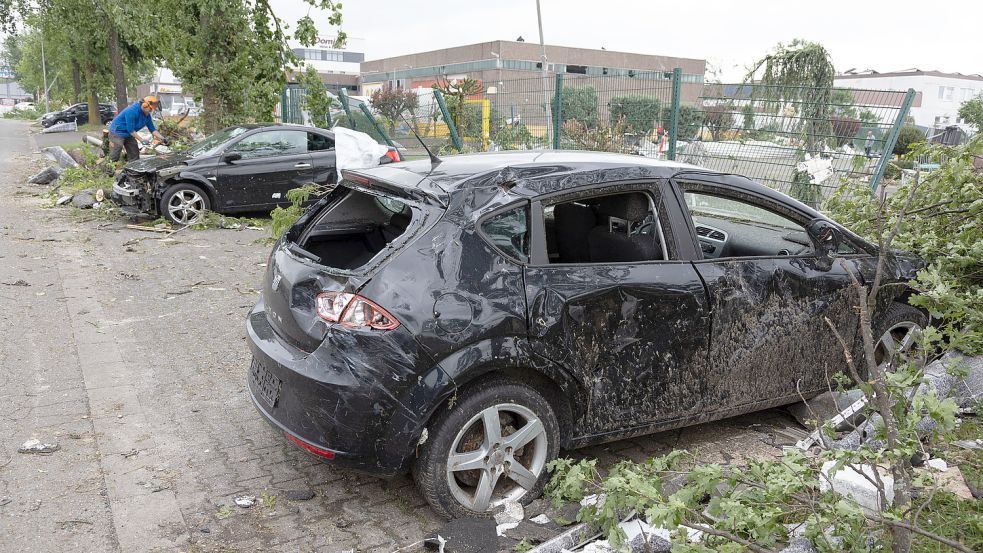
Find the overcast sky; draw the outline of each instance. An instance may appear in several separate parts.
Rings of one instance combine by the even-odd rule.
[[[541,0],[545,41],[549,44],[708,59],[711,65],[720,68],[724,80],[741,79],[745,67],[771,50],[777,43],[799,38],[820,42],[830,51],[837,70],[873,68],[880,71],[914,68],[966,73],[983,73],[983,0],[827,0],[807,3],[796,0],[679,0],[675,1],[579,0]],[[351,36],[365,39],[366,60],[486,41],[524,37],[527,41],[538,42],[535,0],[498,0],[482,2],[435,0],[420,2],[385,0],[343,0],[344,30]],[[274,0],[285,19],[295,19],[308,10],[301,0]]]

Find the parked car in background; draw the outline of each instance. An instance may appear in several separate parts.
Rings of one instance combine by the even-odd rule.
[[[88,123],[89,114],[88,111],[88,104],[84,103],[79,103],[68,107],[62,110],[48,113],[42,116],[41,121],[42,126],[46,128],[56,124],[75,121],[79,126]],[[109,122],[118,114],[118,110],[114,105],[105,103],[99,103],[100,115],[100,124],[105,124]]]
[[[290,190],[311,183],[326,185],[337,183],[336,166],[337,158],[335,133],[325,129],[283,124],[249,124],[226,128],[198,142],[187,150],[143,159],[127,164],[117,173],[111,197],[126,211],[134,215],[144,214],[154,217],[160,215],[177,224],[194,224],[208,211],[224,213],[268,211],[278,206],[289,205],[286,194]],[[387,154],[373,160],[373,164],[399,161],[397,152],[390,148]]]
[[[863,359],[852,277],[869,284],[877,267],[878,249],[806,205],[743,177],[634,156],[584,152],[513,152],[452,156],[440,162],[414,161],[344,172],[340,185],[306,212],[273,247],[260,300],[245,323],[252,355],[248,385],[255,408],[291,442],[330,463],[390,477],[411,471],[422,496],[443,516],[485,516],[508,500],[531,501],[544,489],[548,464],[560,450],[681,427],[799,401],[827,390],[830,376],[845,370],[844,348],[824,321],[831,321],[857,360]],[[927,321],[926,313],[905,303],[909,281],[924,263],[901,252],[886,252],[886,273],[873,319],[877,362],[887,362]]]

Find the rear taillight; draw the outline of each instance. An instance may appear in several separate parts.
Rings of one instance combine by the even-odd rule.
[[[395,150],[390,150],[384,155],[393,161],[394,162],[399,162],[400,158],[398,152]]]
[[[386,311],[373,302],[356,294],[337,292],[325,292],[317,296],[316,301],[318,315],[324,320],[353,328],[370,328],[378,330],[391,330],[397,328],[400,323]]]

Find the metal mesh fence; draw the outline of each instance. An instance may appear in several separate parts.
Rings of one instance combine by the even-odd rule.
[[[390,108],[367,99],[345,98],[332,114],[334,123],[367,132],[381,142],[392,142],[405,158],[427,155],[413,134],[414,129],[431,150],[439,154],[521,149],[577,149],[619,152],[660,159],[673,159],[718,171],[745,175],[815,206],[847,177],[875,182],[891,154],[897,131],[904,119],[910,98],[907,92],[853,89],[776,88],[758,84],[674,83],[672,71],[639,78],[629,76],[557,75],[523,77],[492,82],[435,80],[435,87],[402,91],[404,109]],[[296,118],[302,90],[285,90],[283,114]]]
[[[696,129],[680,129],[677,159],[713,170],[740,174],[761,182],[813,205],[817,204],[846,178],[870,180],[877,171],[884,157],[890,157],[893,144],[890,131],[905,118],[901,115],[905,101],[906,92],[852,89],[821,90],[800,87],[780,89],[763,85],[727,84],[706,84],[700,98],[702,124]]]

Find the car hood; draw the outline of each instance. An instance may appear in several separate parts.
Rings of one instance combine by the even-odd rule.
[[[162,169],[183,165],[188,165],[193,158],[185,153],[181,152],[172,152],[151,157],[147,157],[130,163],[125,166],[126,171],[149,173],[158,171]]]

